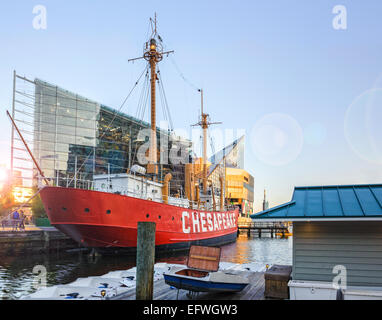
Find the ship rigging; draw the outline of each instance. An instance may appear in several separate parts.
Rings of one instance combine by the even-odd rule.
[[[148,61],[150,68],[151,76],[150,80],[151,94],[151,134],[150,139],[149,158],[149,162],[147,166],[147,173],[153,175],[157,180],[158,170],[157,150],[156,131],[156,80],[159,80],[159,77],[156,71],[156,67],[159,62],[163,59],[163,55],[168,55],[174,52],[173,50],[164,52],[161,44],[162,40],[157,31],[157,24],[156,13],[153,21],[150,17],[150,23],[152,27],[152,34],[149,41],[148,40],[145,44],[143,56],[127,60],[130,61],[134,61],[142,59]]]

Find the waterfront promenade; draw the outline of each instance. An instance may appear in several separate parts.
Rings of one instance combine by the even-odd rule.
[[[52,232],[59,231],[54,227],[40,227],[33,225],[25,225],[25,229],[19,229],[16,231],[14,231],[14,228],[9,226],[5,227],[4,228],[0,226],[0,232],[12,232],[16,233],[20,232],[37,231],[54,231]]]
[[[16,231],[11,227],[0,227],[0,254],[10,255],[25,254],[42,253],[55,252],[61,250],[66,250],[79,248],[79,244],[72,239],[53,227],[37,227],[33,225],[26,225],[24,229],[19,229]]]

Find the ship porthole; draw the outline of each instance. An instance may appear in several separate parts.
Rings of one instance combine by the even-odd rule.
[[[174,220],[174,217],[172,217],[172,220]]]
[[[106,210],[106,214],[111,214],[111,210]]]
[[[85,208],[84,211],[86,212],[90,212],[90,209],[89,208]]]
[[[161,219],[161,216],[159,214],[158,218]]]
[[[149,218],[149,214],[146,214],[146,218]]]
[[[63,208],[62,206],[62,210],[65,211],[68,209],[64,207]]]

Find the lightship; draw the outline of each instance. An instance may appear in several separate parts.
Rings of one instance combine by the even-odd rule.
[[[193,164],[186,164],[186,172],[185,187],[188,191],[185,198],[169,196],[169,184],[172,178],[171,172],[167,174],[161,182],[158,178],[158,170],[156,132],[156,106],[155,95],[157,74],[156,67],[163,57],[173,51],[164,52],[161,43],[161,38],[156,32],[156,16],[153,22],[153,33],[145,45],[143,56],[130,60],[144,59],[148,62],[150,70],[151,120],[151,131],[148,161],[146,168],[134,165],[125,173],[110,175],[94,175],[94,190],[88,190],[47,185],[42,188],[40,195],[45,209],[52,225],[84,246],[98,249],[119,251],[137,248],[137,222],[142,221],[156,222],[156,245],[158,249],[187,249],[193,244],[202,245],[220,245],[236,241],[237,232],[238,208],[226,208],[224,201],[224,177],[220,177],[220,192],[216,195],[212,182],[207,179],[207,128],[212,124],[203,109],[203,92],[201,91],[202,102],[200,123],[203,130],[203,167],[200,175],[194,174]],[[101,186],[106,184],[114,185],[114,189],[102,190]]]

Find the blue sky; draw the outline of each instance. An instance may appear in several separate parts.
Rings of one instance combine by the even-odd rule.
[[[0,40],[0,125],[3,129],[0,138],[1,163],[9,163],[11,125],[5,115],[5,109],[10,109],[12,98],[12,78],[13,70],[32,79],[37,77],[115,108],[119,107],[144,67],[143,62],[128,63],[128,59],[141,55],[148,28],[148,19],[157,11],[159,32],[168,48],[176,51],[173,57],[164,59],[160,67],[175,128],[189,129],[189,125],[196,122],[199,108],[199,96],[195,89],[183,80],[175,67],[174,62],[188,80],[196,86],[204,88],[206,109],[214,121],[222,121],[221,129],[244,129],[247,134],[245,168],[255,177],[255,209],[260,210],[264,187],[268,190],[270,205],[274,206],[290,199],[294,186],[309,185],[368,183],[380,183],[382,179],[382,161],[381,134],[378,125],[382,116],[381,96],[382,80],[382,1],[309,0],[247,1],[60,1],[20,1],[1,1]],[[347,10],[347,30],[335,30],[331,24],[335,15],[331,12],[335,5],[344,5]],[[35,16],[32,12],[34,5],[44,5],[47,10],[47,30],[35,30],[31,24]],[[121,111],[135,115],[136,107],[133,97]]]

